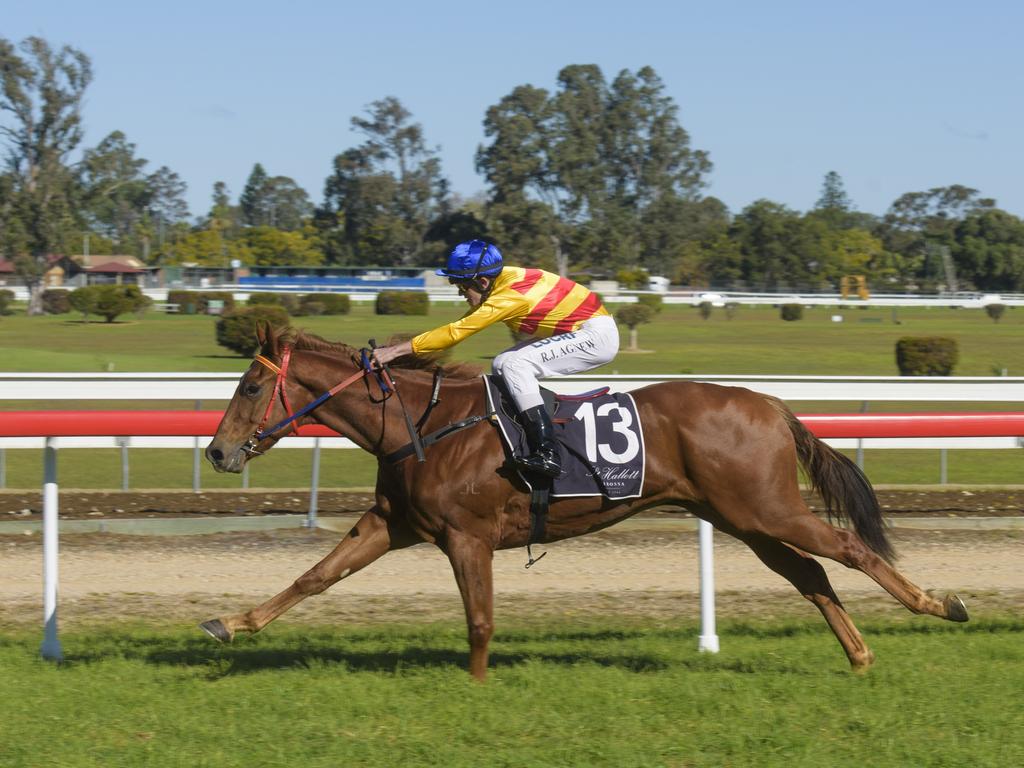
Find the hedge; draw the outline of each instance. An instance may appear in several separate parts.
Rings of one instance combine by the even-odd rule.
[[[958,350],[956,340],[946,337],[903,337],[897,341],[895,348],[896,360],[901,376],[950,376],[958,360]]]
[[[803,305],[796,303],[781,304],[780,311],[781,319],[785,321],[794,321],[801,320],[803,315]]]
[[[42,294],[42,305],[44,313],[53,315],[70,313],[71,309],[69,298],[70,291],[63,289],[45,289]]]
[[[377,294],[375,305],[375,313],[381,315],[427,315],[429,311],[429,297],[425,292],[413,291],[382,291]]]

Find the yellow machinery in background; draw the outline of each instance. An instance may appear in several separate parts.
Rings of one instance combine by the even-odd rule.
[[[868,300],[870,296],[865,277],[861,275],[842,276],[840,283],[840,287],[841,299],[845,300],[850,296],[853,291],[855,285],[855,290],[858,297],[863,300]]]

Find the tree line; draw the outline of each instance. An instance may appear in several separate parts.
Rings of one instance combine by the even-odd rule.
[[[499,243],[515,261],[574,275],[629,276],[661,273],[676,283],[738,290],[835,289],[843,275],[862,275],[878,290],[933,291],[939,287],[996,291],[1024,291],[1024,221],[970,187],[955,185],[905,193],[881,217],[857,211],[836,171],[826,173],[815,208],[803,213],[764,197],[736,213],[705,191],[713,165],[707,152],[693,147],[674,103],[654,69],[623,70],[609,82],[597,65],[569,65],[559,72],[552,90],[521,84],[490,107],[482,117],[485,140],[475,151],[475,166],[485,180],[484,192],[467,200],[452,192],[436,148],[429,145],[424,130],[396,97],[383,97],[350,121],[360,140],[334,157],[318,204],[290,177],[271,174],[257,161],[236,200],[224,181],[214,184],[210,209],[193,218],[185,202],[186,183],[166,165],[153,169],[125,134],[116,130],[93,147],[83,148],[82,99],[93,77],[88,55],[67,45],[58,49],[32,36],[16,45],[0,37],[0,134],[6,162],[0,176],[0,250],[32,289],[31,311],[38,309],[42,275],[52,255],[79,252],[87,236],[91,252],[135,254],[149,264],[226,266],[236,259],[247,265],[434,266],[455,242],[479,236]]]

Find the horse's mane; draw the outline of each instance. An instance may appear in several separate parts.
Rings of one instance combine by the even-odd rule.
[[[409,370],[430,369],[440,366],[447,378],[470,379],[478,377],[481,371],[478,366],[468,363],[447,361],[445,353],[424,355],[407,355],[397,358],[390,363],[389,367]],[[277,338],[278,344],[286,344],[297,350],[305,350],[328,353],[332,355],[359,358],[360,349],[341,342],[332,342],[310,332],[289,327],[282,330]],[[388,340],[386,345],[397,343],[408,339],[404,337],[393,337]]]

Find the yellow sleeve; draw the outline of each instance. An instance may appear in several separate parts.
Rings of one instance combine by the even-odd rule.
[[[525,311],[527,305],[522,301],[503,297],[499,300],[488,300],[456,321],[416,336],[411,340],[413,352],[419,354],[441,351],[447,349],[492,324],[506,319],[515,315],[517,311]]]

